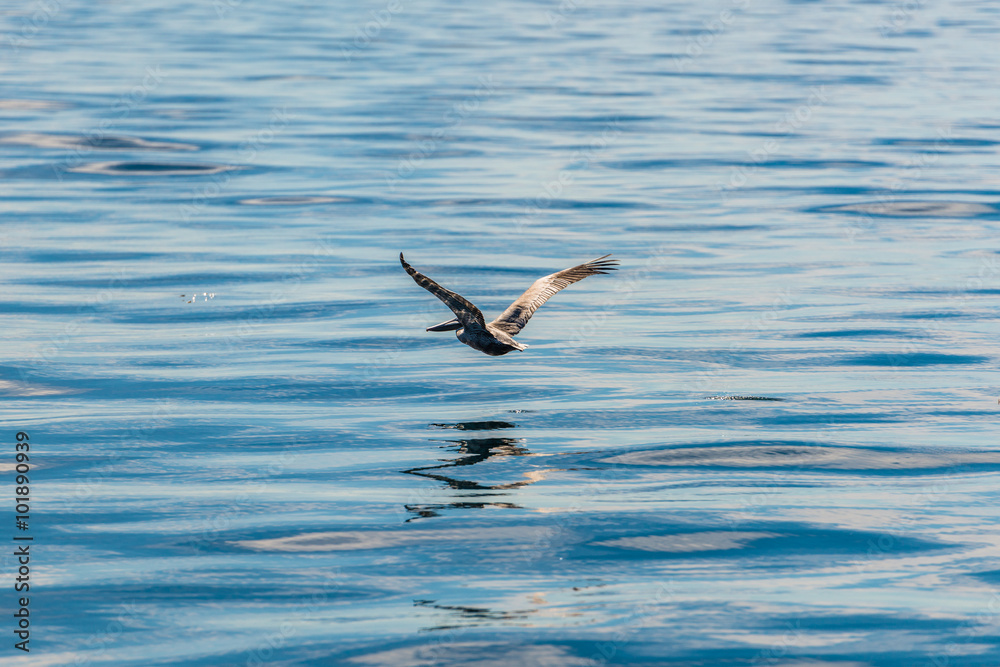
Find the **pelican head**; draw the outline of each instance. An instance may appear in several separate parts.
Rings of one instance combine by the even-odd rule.
[[[463,326],[457,317],[448,321],[433,326],[426,329],[429,332],[439,332],[454,331],[459,329]]]

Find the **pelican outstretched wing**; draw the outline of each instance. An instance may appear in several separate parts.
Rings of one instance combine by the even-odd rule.
[[[606,259],[612,255],[609,254],[583,264],[566,269],[539,279],[500,315],[490,324],[512,336],[520,332],[524,327],[534,312],[552,296],[566,287],[591,275],[603,274],[616,269],[619,260]]]
[[[403,267],[416,283],[434,295],[449,307],[465,328],[469,329],[478,327],[485,330],[485,321],[482,312],[473,304],[461,296],[441,286],[431,279],[417,271],[405,261],[403,253],[400,253],[400,261]]]

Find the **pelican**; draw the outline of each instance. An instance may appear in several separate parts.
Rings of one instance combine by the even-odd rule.
[[[616,269],[619,261],[609,258],[610,254],[538,279],[494,321],[486,323],[482,312],[473,304],[461,296],[445,288],[416,270],[406,261],[400,252],[400,263],[417,284],[433,294],[452,310],[456,318],[425,329],[430,332],[456,331],[457,338],[464,344],[492,356],[504,355],[514,350],[522,351],[529,346],[517,342],[513,339],[526,325],[532,314],[552,296],[566,287],[591,275],[603,274]]]

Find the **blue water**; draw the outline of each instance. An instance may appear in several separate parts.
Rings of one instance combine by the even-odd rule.
[[[334,3],[240,1],[93,3],[42,0],[0,4],[0,247],[3,259],[2,478],[7,542],[14,536],[14,434],[31,436],[31,654],[13,648],[15,556],[3,549],[4,665],[831,666],[1000,666],[1000,447],[999,406],[1000,191],[997,46],[1000,12],[994,2],[656,2]],[[398,254],[495,316],[538,276],[611,252],[622,268],[569,287],[544,306],[518,338],[528,350],[490,358],[427,328],[451,314],[398,267]]]

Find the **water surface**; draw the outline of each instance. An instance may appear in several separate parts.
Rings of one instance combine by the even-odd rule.
[[[3,649],[10,665],[631,665],[988,666],[998,664],[1000,453],[997,378],[998,221],[997,12],[993,4],[751,2],[416,4],[216,2],[5,3],[0,88],[4,344],[0,373],[7,441],[27,430],[33,450],[32,653]],[[569,287],[539,311],[519,338],[529,350],[493,359],[426,329],[449,314],[397,266],[401,250],[413,265],[496,315],[537,277],[612,251],[622,270]]]

